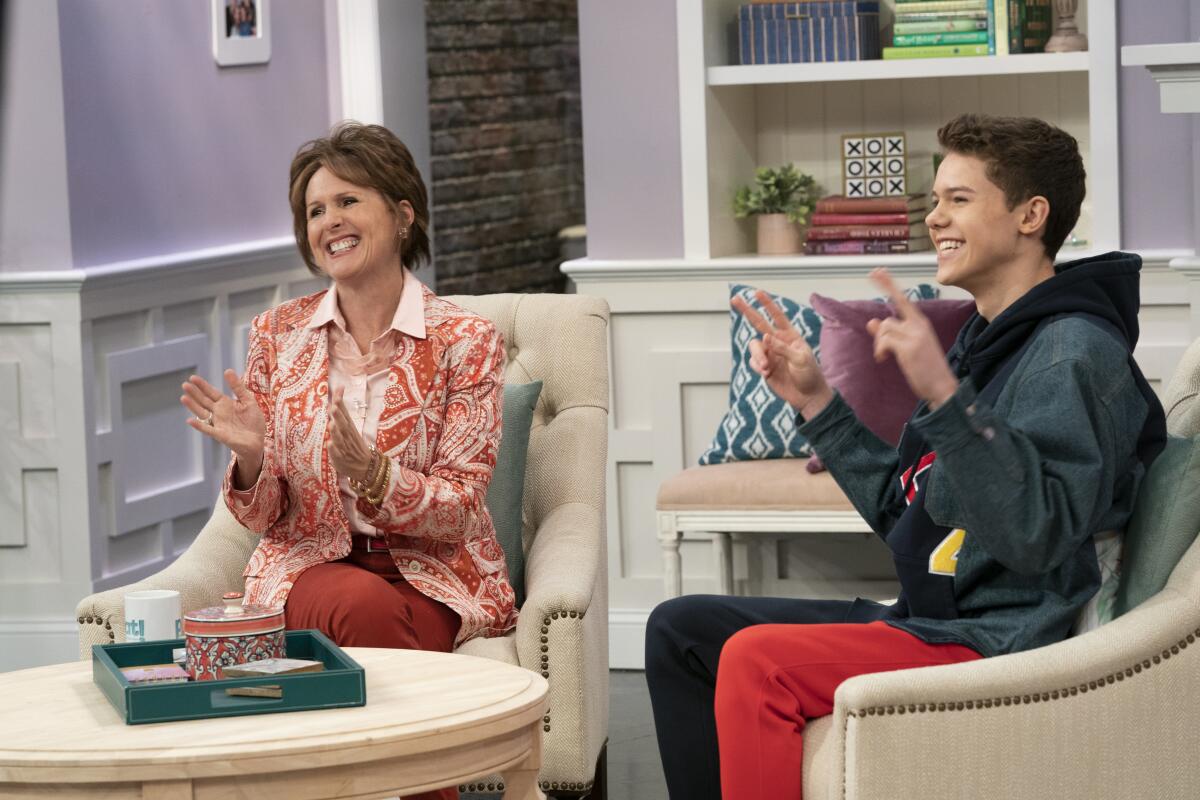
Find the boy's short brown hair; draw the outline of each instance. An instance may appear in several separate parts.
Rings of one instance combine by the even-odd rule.
[[[1000,117],[981,114],[964,114],[946,123],[937,132],[938,142],[944,151],[976,157],[985,162],[987,177],[1004,192],[1009,208],[1032,197],[1043,195],[1049,202],[1049,215],[1041,236],[1047,257],[1053,260],[1070,232],[1077,223],[1086,188],[1086,173],[1076,139],[1065,131],[1037,118],[1023,117]]]
[[[428,193],[411,153],[401,140],[385,127],[346,121],[335,126],[329,136],[309,141],[300,147],[291,163],[289,199],[294,221],[294,234],[300,252],[311,272],[321,274],[308,243],[305,195],[309,181],[324,166],[344,181],[378,190],[394,209],[401,200],[407,200],[414,210],[414,221],[403,241],[400,252],[402,263],[414,269],[430,259]]]

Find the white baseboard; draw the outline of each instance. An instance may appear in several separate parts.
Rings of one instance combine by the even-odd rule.
[[[644,645],[646,625],[650,611],[641,609],[609,609],[609,657],[611,669],[631,669],[640,670],[644,669]]]
[[[74,619],[48,618],[46,619],[0,620],[0,672],[29,668],[78,660],[78,625]]]

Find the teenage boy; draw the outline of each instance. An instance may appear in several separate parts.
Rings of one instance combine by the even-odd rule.
[[[920,402],[895,450],[874,436],[828,385],[811,350],[764,293],[758,296],[770,319],[734,300],[764,336],[751,344],[751,366],[797,411],[799,427],[851,501],[891,550],[902,590],[896,604],[690,595],[660,604],[647,626],[646,670],[668,789],[673,798],[801,798],[802,731],[806,720],[830,713],[836,686],[854,675],[969,660],[1030,649],[1064,639],[1101,582],[1093,536],[1125,527],[1141,477],[1165,442],[1164,412],[1130,356],[1138,337],[1140,258],[1119,252],[1054,266],[1055,255],[1078,219],[1086,174],[1074,137],[1038,119],[964,115],[937,131],[943,152],[926,221],[937,249],[937,281],[969,291],[977,307],[946,356],[929,322],[881,269],[871,276],[893,301],[897,316],[870,324],[877,359],[894,358]]]

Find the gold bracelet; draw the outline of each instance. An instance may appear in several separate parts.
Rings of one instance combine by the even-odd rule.
[[[390,486],[391,462],[389,458],[383,457],[384,464],[383,479],[375,489],[366,496],[368,502],[377,507],[381,504]]]
[[[367,489],[367,495],[373,495],[377,493],[385,478],[386,463],[388,459],[372,449],[378,459],[377,466],[371,481]]]
[[[361,496],[370,493],[370,488],[377,484],[383,472],[384,463],[384,457],[372,446],[372,458],[367,471],[367,479],[363,480],[352,478],[349,481],[353,490]]]

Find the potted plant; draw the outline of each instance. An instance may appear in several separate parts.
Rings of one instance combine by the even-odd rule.
[[[753,215],[757,218],[757,252],[761,255],[793,254],[801,252],[803,243],[803,229],[820,193],[820,188],[812,176],[799,172],[791,163],[775,169],[763,167],[756,170],[755,186],[744,186],[737,191],[733,204],[735,217],[742,218]]]

